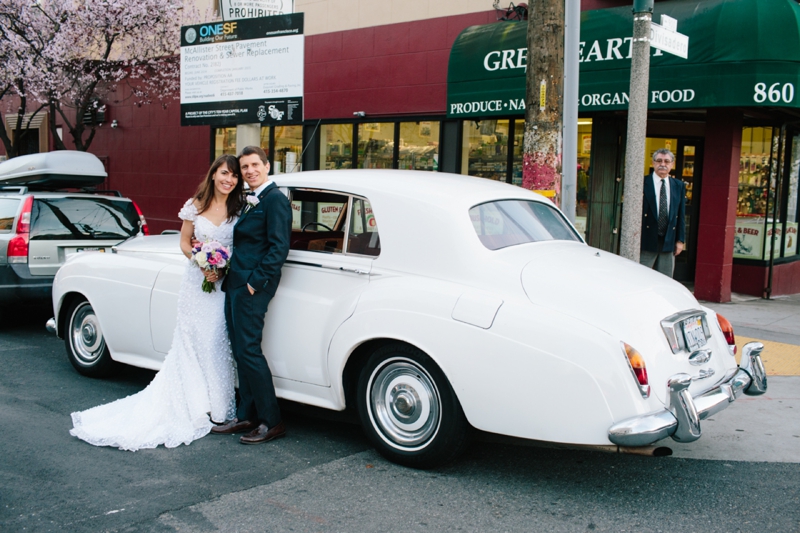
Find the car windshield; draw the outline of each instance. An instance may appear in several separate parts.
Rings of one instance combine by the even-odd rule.
[[[31,219],[31,240],[38,240],[125,239],[134,235],[138,232],[139,217],[132,201],[106,198],[38,198],[34,203]]]
[[[580,242],[580,238],[570,226],[561,214],[553,207],[541,202],[518,200],[501,200],[478,205],[470,209],[469,213],[475,232],[484,246],[491,250],[495,250],[519,244],[550,240],[567,240]]]

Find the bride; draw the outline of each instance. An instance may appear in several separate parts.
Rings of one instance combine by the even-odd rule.
[[[188,263],[184,273],[178,295],[177,320],[171,347],[160,370],[149,385],[139,393],[85,411],[72,413],[73,428],[69,433],[95,446],[110,446],[132,451],[164,445],[169,448],[189,443],[208,434],[214,424],[235,418],[234,369],[224,315],[224,295],[215,276],[204,272],[194,263]],[[181,251],[190,259],[193,235],[198,241],[217,241],[230,250],[233,238],[233,229],[243,204],[243,187],[237,158],[231,155],[223,155],[214,162],[193,198],[189,199],[180,211],[179,216],[183,221],[180,240]],[[204,277],[215,284],[216,290],[206,294],[201,288]]]

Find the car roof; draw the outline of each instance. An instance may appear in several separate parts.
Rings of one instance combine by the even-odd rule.
[[[339,170],[310,171],[272,176],[277,185],[284,187],[310,187],[343,192],[365,196],[372,202],[393,199],[401,202],[404,197],[415,202],[431,203],[443,208],[461,211],[483,202],[504,199],[524,199],[552,204],[549,200],[543,196],[520,187],[483,178],[438,172],[380,169],[343,169]]]

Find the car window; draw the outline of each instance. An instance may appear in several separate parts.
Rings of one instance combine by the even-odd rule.
[[[553,207],[540,202],[519,200],[504,200],[491,202],[472,207],[469,212],[474,229],[480,240],[490,251],[519,244],[549,240],[571,240],[580,242],[580,238],[568,224],[562,215]]]
[[[363,198],[353,197],[353,205],[350,216],[349,231],[347,247],[347,253],[374,256],[380,255],[380,243],[377,224],[370,202]]]
[[[19,208],[20,200],[15,198],[0,198],[0,233],[9,233],[12,229],[15,217]]]
[[[347,212],[349,199],[349,195],[312,190],[294,189],[291,196],[292,212],[293,216],[290,248],[296,250],[305,250],[329,253],[342,253],[344,248],[344,222]]]
[[[99,239],[125,239],[138,233],[140,219],[131,201],[106,198],[37,198],[34,202],[31,218],[31,240],[76,240]]]

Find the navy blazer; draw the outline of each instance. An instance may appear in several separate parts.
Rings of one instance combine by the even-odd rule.
[[[657,203],[651,175],[645,176],[643,200],[642,219],[641,249],[650,252],[674,252],[676,242],[685,242],[685,206],[686,190],[685,183],[681,180],[669,177],[669,210],[668,225],[662,249],[658,250],[658,214]]]
[[[270,295],[274,295],[281,277],[281,269],[288,255],[292,222],[292,212],[289,200],[272,181],[258,196],[259,203],[242,213],[234,228],[232,255],[229,272],[223,281],[222,290],[234,289],[249,284],[256,291],[264,291]]]

